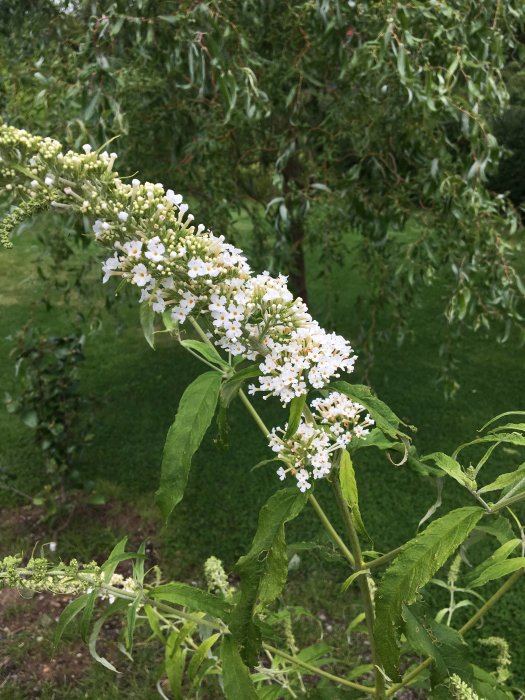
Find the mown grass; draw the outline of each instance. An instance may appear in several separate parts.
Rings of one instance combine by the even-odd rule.
[[[102,331],[88,337],[81,390],[95,398],[93,442],[83,454],[78,467],[83,476],[94,481],[99,493],[128,505],[156,524],[160,564],[166,576],[187,580],[200,579],[202,562],[212,554],[221,558],[228,569],[247,548],[255,530],[257,511],[278,485],[271,465],[252,471],[252,467],[267,456],[264,440],[239,402],[232,406],[229,450],[219,449],[214,441],[215,428],[211,429],[195,460],[185,497],[165,528],[153,505],[164,438],[185,387],[200,371],[199,363],[162,334],[153,353],[142,337],[136,304],[121,306],[122,330],[117,333],[112,317],[105,317]],[[413,338],[398,348],[394,343],[378,346],[370,378],[375,391],[401,418],[418,428],[414,441],[420,452],[449,451],[474,436],[477,429],[495,414],[523,407],[522,351],[511,344],[499,345],[494,338],[465,333],[455,349],[459,365],[460,391],[454,400],[446,401],[437,380],[440,365],[439,348],[441,340],[440,286],[425,293],[425,303],[410,314]],[[386,551],[413,536],[421,518],[436,498],[433,482],[417,477],[404,467],[395,467],[381,455],[369,451],[357,460],[361,510],[376,550]],[[39,304],[43,288],[32,263],[38,248],[33,234],[28,232],[15,242],[15,249],[0,254],[0,387],[8,389],[13,381],[13,364],[7,359],[11,344],[7,338],[32,315],[51,332],[67,332],[64,310],[59,307],[48,313]],[[0,467],[16,472],[18,487],[31,494],[41,482],[40,455],[31,444],[31,432],[17,418],[0,410]],[[324,595],[326,578],[334,581],[333,591],[344,575],[341,568],[316,559],[293,573],[289,600],[335,616],[346,598],[338,593],[331,603]],[[516,680],[525,682],[525,632],[521,623],[523,587],[516,587],[487,618],[480,636],[501,635],[510,642]],[[117,532],[110,523],[96,522],[78,529],[73,521],[69,529],[59,535],[59,552],[62,557],[80,556],[87,559],[106,554]],[[365,279],[348,265],[336,272],[335,284],[340,294],[335,309],[336,329],[351,339],[356,334],[355,299]],[[309,510],[289,527],[289,542],[324,537],[320,525]],[[96,686],[108,673],[103,668],[89,673],[84,689],[48,697],[96,697]],[[311,303],[314,313],[323,307],[323,284],[315,276],[318,266],[314,258],[308,260],[311,274]],[[269,426],[284,422],[280,406],[258,399],[257,406]],[[456,484],[446,484],[443,508],[467,504],[467,499]],[[337,522],[337,516],[325,484],[320,484],[317,496]],[[33,543],[20,538],[2,541],[0,555]],[[6,490],[0,493],[3,508],[22,502]],[[495,460],[488,474],[502,470],[502,460],[515,457],[510,453]],[[147,694],[132,697],[155,697]]]

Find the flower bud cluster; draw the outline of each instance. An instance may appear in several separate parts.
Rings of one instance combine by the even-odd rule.
[[[282,428],[274,428],[269,436],[269,445],[284,464],[277,471],[279,478],[283,481],[289,473],[295,476],[298,488],[303,492],[311,488],[310,478],[319,479],[329,475],[332,465],[331,454],[339,449],[343,449],[353,440],[365,437],[375,423],[367,413],[363,418],[364,407],[338,392],[331,392],[327,398],[314,399],[310,405],[314,411],[311,423],[301,422],[293,437],[286,438],[287,424]]]
[[[211,555],[204,563],[204,572],[208,587],[209,592],[222,595],[225,599],[230,599],[235,592],[235,588],[230,584],[221,560]]]
[[[63,563],[56,564],[44,558],[31,558],[24,567],[21,556],[9,556],[0,561],[0,588],[5,587],[59,594],[81,594],[102,584],[102,577],[100,567],[94,562],[87,564],[79,564],[76,560],[72,560],[68,565]]]

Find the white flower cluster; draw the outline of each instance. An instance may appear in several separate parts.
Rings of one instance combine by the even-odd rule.
[[[342,336],[324,331],[317,322],[311,321],[306,325],[291,332],[287,339],[276,341],[269,337],[267,344],[269,351],[260,367],[262,374],[259,387],[251,385],[248,392],[252,394],[258,391],[266,392],[265,398],[270,395],[279,397],[284,405],[296,397],[306,393],[309,385],[314,388],[320,389],[328,383],[332,377],[340,377],[339,370],[353,371],[356,358],[349,343]]]
[[[54,207],[79,212],[92,220],[95,239],[113,251],[102,265],[103,283],[114,277],[125,280],[140,289],[140,303],[149,304],[155,313],[168,313],[175,322],[183,325],[189,316],[202,318],[209,337],[215,345],[231,355],[258,362],[261,374],[258,385],[250,386],[250,393],[262,392],[265,398],[275,395],[284,405],[313,389],[321,389],[342,371],[352,372],[356,358],[350,345],[342,336],[324,331],[312,318],[302,300],[294,298],[287,286],[287,278],[281,275],[274,279],[268,272],[254,275],[241,251],[201,225],[196,227],[182,196],[158,183],[140,182],[137,178],[125,183],[113,169],[117,154],[94,151],[86,144],[82,153],[69,151],[63,155],[59,142],[31,135],[24,131],[0,124],[0,180],[16,183],[14,187],[30,198],[49,196]],[[280,454],[285,455],[303,490],[309,487],[310,468],[315,479],[325,475],[330,470],[329,453],[344,444],[353,415],[348,405],[338,399],[332,407],[317,402],[321,426],[317,429],[303,423],[291,444],[281,445]],[[367,428],[356,424],[351,428],[356,436]],[[279,437],[273,433],[272,450],[280,447]],[[10,163],[22,163],[24,170],[11,168]],[[343,417],[332,419],[338,406]]]
[[[329,475],[331,468],[331,453],[339,449],[343,449],[354,439],[366,436],[374,422],[367,413],[363,418],[362,414],[366,409],[339,392],[333,392],[326,398],[319,398],[311,402],[311,408],[315,410],[312,423],[301,422],[295,434],[290,438],[285,438],[288,425],[283,428],[274,428],[269,436],[269,444],[272,450],[278,454],[278,458],[285,463],[286,468],[282,466],[276,472],[283,481],[288,473],[295,475],[298,488],[303,492],[312,487],[309,479],[319,479]]]
[[[93,230],[96,240],[114,250],[102,265],[104,283],[112,277],[124,279],[141,289],[140,303],[149,303],[156,314],[169,311],[173,320],[182,325],[189,315],[204,315],[214,343],[228,353],[254,361],[260,359],[261,385],[250,390],[278,397],[284,405],[310,388],[322,388],[342,370],[351,372],[356,358],[348,342],[340,336],[326,332],[313,320],[301,299],[295,299],[287,287],[286,277],[272,278],[267,272],[254,276],[245,258],[239,250],[201,225],[195,227],[182,196],[158,183],[123,182],[113,170],[116,153],[94,152],[86,143],[81,154],[72,151],[62,154],[59,142],[34,136],[12,127],[0,125],[0,149],[30,165],[25,179],[11,169],[0,168],[0,178],[15,181],[17,177],[23,181],[19,186],[31,197],[44,190],[52,190],[55,206],[79,211],[94,220]]]

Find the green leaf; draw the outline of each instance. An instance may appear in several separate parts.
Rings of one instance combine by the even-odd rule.
[[[37,428],[38,422],[38,413],[34,410],[30,410],[21,417],[25,425],[33,429]]]
[[[511,525],[509,521],[505,516],[499,514],[495,517],[488,520],[484,520],[481,524],[477,525],[476,529],[491,535],[493,536],[502,544],[514,538],[514,533]]]
[[[221,368],[231,369],[227,362],[223,359],[214,347],[201,341],[190,339],[185,340],[181,340],[180,344],[184,347],[194,351],[209,362]]]
[[[154,325],[155,313],[150,305],[146,303],[142,303],[140,306],[140,321],[144,336],[145,339],[152,349],[155,349],[154,342]]]
[[[104,583],[109,584],[112,577],[119,562],[129,558],[133,555],[125,553],[125,549],[128,537],[126,536],[119,540],[112,550],[107,560],[101,567]]]
[[[483,586],[490,581],[498,579],[525,567],[525,557],[517,557],[497,562],[484,568],[475,579],[469,580],[468,586],[472,588]]]
[[[479,494],[513,487],[523,480],[525,485],[525,464],[522,464],[515,470],[511,472],[500,474],[494,481],[489,484],[484,486],[478,490]]]
[[[439,469],[451,477],[463,486],[472,487],[473,483],[462,470],[461,465],[456,460],[442,452],[436,452],[431,454],[427,455],[422,458],[422,462],[432,461],[437,465]]]
[[[88,594],[88,599],[84,607],[80,624],[80,632],[82,640],[86,642],[88,638],[88,634],[93,614],[94,608],[97,598],[99,591],[94,589],[92,592]]]
[[[363,575],[368,574],[368,570],[358,570],[350,575],[343,583],[341,586],[341,592],[345,592],[349,587],[359,576]]]
[[[418,653],[431,658],[434,662],[434,668],[431,677],[432,686],[436,685],[449,676],[455,673],[464,679],[472,676],[467,656],[468,648],[459,632],[448,626],[437,622],[430,616],[426,616],[419,606],[414,606],[410,609],[403,606],[403,616],[405,623],[404,632],[410,647]]]
[[[364,406],[368,411],[375,422],[377,427],[392,438],[396,438],[404,434],[399,428],[401,421],[384,402],[377,398],[367,386],[363,385],[352,385],[345,381],[340,380],[330,384],[330,389],[341,392],[354,401]]]
[[[182,693],[182,684],[186,658],[186,649],[181,649],[180,644],[179,635],[174,630],[168,639],[165,651],[165,666],[169,684],[174,700],[184,700]]]
[[[164,645],[166,644],[166,640],[160,626],[159,619],[153,607],[149,605],[145,605],[144,608],[150,627],[153,633],[162,643]]]
[[[352,518],[358,532],[370,541],[370,538],[366,530],[360,513],[358,499],[358,492],[354,469],[351,457],[347,450],[341,450],[339,477],[343,496],[351,511]]]
[[[151,598],[173,603],[183,606],[191,610],[207,612],[210,615],[219,619],[225,620],[228,616],[231,610],[231,605],[222,598],[196,587],[186,584],[178,582],[172,582],[153,588],[149,593]]]
[[[191,681],[194,683],[197,677],[196,675],[202,663],[217,640],[221,637],[221,632],[212,635],[203,641],[195,651],[188,666],[188,674]]]
[[[96,644],[103,625],[110,616],[123,610],[128,607],[129,601],[121,599],[118,599],[109,606],[107,610],[94,624],[88,642],[88,648],[93,659],[109,670],[110,670],[116,673],[120,673],[107,659],[99,655],[96,649]]]
[[[399,678],[398,664],[399,658],[399,632],[402,621],[402,606],[410,604],[414,602],[420,589],[431,580],[434,575],[467,537],[484,513],[484,509],[476,507],[465,507],[453,511],[433,522],[412,540],[408,542],[385,573],[379,585],[376,597],[376,613],[375,634],[378,653],[388,675],[394,679]]]
[[[249,552],[238,560],[235,568],[241,579],[239,600],[233,612],[231,628],[245,660],[251,665],[255,664],[260,643],[260,634],[258,626],[253,619],[258,601],[263,608],[273,602],[281,592],[287,579],[288,569],[288,562],[284,530],[285,524],[297,517],[304,507],[307,497],[294,486],[277,492],[270,497],[259,513],[258,527]]]
[[[243,383],[248,379],[254,378],[260,376],[260,369],[258,364],[256,365],[250,365],[237,372],[224,383],[221,390],[221,394],[222,400],[226,406],[228,406],[241,388]]]
[[[65,607],[60,616],[54,636],[54,640],[53,642],[55,647],[57,646],[66,628],[71,622],[84,608],[87,604],[91,594],[85,594],[71,602]]]
[[[521,540],[517,538],[513,538],[501,546],[488,558],[472,570],[468,574],[465,578],[465,585],[471,587],[476,587],[485,583],[488,579],[484,579],[484,573],[494,565],[504,561],[510,556],[521,543]],[[482,583],[477,583],[479,579]]]
[[[258,700],[258,695],[250,676],[249,670],[243,662],[237,645],[231,636],[225,636],[221,646],[221,658],[223,673],[224,690],[227,700]]]
[[[192,458],[199,446],[213,418],[218,400],[222,376],[219,372],[211,371],[201,375],[191,384],[186,389],[181,399],[175,420],[169,430],[165,443],[161,468],[161,476],[160,487],[156,495],[156,499],[166,520],[173,509],[182,499],[187,482]]]
[[[514,694],[499,685],[494,675],[482,669],[475,665],[471,665],[473,676],[471,683],[471,685],[480,698],[486,698],[492,700],[515,700]]]
[[[287,430],[283,438],[286,440],[291,438],[296,432],[301,422],[302,414],[306,401],[306,394],[293,398],[290,404],[290,411]]]

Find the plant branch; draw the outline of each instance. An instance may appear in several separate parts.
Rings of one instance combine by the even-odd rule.
[[[317,500],[313,495],[309,495],[308,499],[316,512],[323,525],[334,542],[353,568],[355,568],[356,564],[352,554],[344,542],[338,534],[327,516]]]
[[[274,647],[263,642],[263,648],[289,661],[313,674],[322,676],[336,683],[364,692],[371,694],[374,694],[374,688],[356,683],[338,676],[319,668],[309,664]]]
[[[385,689],[384,679],[377,653],[374,636],[374,622],[375,618],[374,607],[368,577],[368,573],[364,576],[359,576],[357,581],[360,591],[364,609],[366,622],[374,667],[375,679],[375,697],[379,699],[384,697]],[[343,519],[349,540],[357,571],[364,568],[361,548],[358,535],[353,522],[351,512],[344,498],[339,480],[339,475],[337,472],[332,480],[332,484],[336,499],[342,514]]]
[[[404,548],[404,544],[392,550],[377,558],[370,561],[365,562],[358,568],[365,570],[374,568],[382,565],[388,562],[396,556]]]

